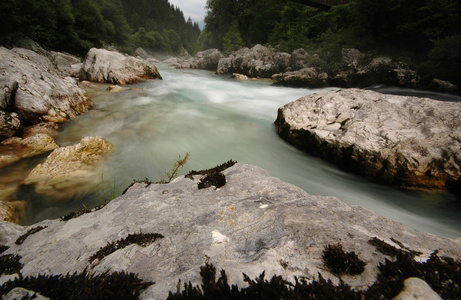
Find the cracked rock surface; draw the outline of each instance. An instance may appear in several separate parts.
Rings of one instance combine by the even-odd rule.
[[[226,178],[226,185],[220,188],[197,189],[202,175],[195,175],[192,180],[181,176],[169,184],[135,184],[124,195],[117,198],[101,209],[67,221],[49,220],[27,227],[0,222],[1,242],[10,247],[4,254],[19,254],[24,265],[21,271],[23,275],[50,274],[61,274],[81,272],[86,268],[97,273],[123,271],[137,273],[141,279],[157,282],[143,292],[140,299],[165,299],[170,291],[175,291],[179,279],[183,282],[200,283],[199,268],[207,262],[212,263],[218,269],[225,269],[230,283],[244,286],[242,271],[253,279],[265,270],[267,279],[275,274],[283,276],[292,281],[294,276],[311,279],[318,278],[318,272],[338,285],[339,279],[327,270],[322,261],[322,251],[329,243],[341,243],[346,251],[353,251],[367,263],[364,273],[355,276],[343,275],[342,280],[351,285],[361,287],[372,284],[378,271],[377,264],[387,258],[367,242],[375,236],[399,248],[390,238],[409,248],[423,253],[420,259],[427,258],[434,250],[439,249],[440,254],[459,259],[461,255],[461,240],[443,238],[413,230],[402,224],[382,217],[361,207],[350,206],[333,197],[313,196],[294,186],[271,176],[259,167],[241,164],[236,164],[222,172]],[[124,238],[134,233],[158,233],[164,237],[145,247],[134,244],[118,250],[98,261],[90,263],[89,258],[108,243]],[[28,230],[38,226],[48,227],[26,238],[21,246],[13,242]]]
[[[309,153],[330,161],[345,169],[352,171],[384,183],[404,187],[438,189],[443,189],[459,180],[461,173],[461,119],[459,115],[461,102],[445,102],[424,98],[383,94],[368,90],[350,89],[314,94],[299,99],[280,108],[276,122],[279,135],[285,140]]]

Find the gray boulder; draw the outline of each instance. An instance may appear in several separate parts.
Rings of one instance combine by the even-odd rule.
[[[220,59],[224,57],[224,56],[219,50],[215,49],[210,49],[198,52],[192,61],[190,67],[196,69],[204,69],[214,71],[217,69],[218,65]]]
[[[52,122],[63,122],[73,118],[78,115],[87,111],[90,107],[92,103],[86,96],[84,90],[78,87],[76,80],[70,77],[61,77],[61,73],[47,55],[45,56],[31,50],[19,48],[15,48],[11,50],[1,47],[0,49],[0,86],[4,87],[0,93],[1,105],[1,110],[17,113],[21,119],[29,123]]]
[[[257,77],[270,78],[273,74],[284,71],[290,64],[290,55],[287,53],[277,53],[264,46],[258,44],[251,48],[243,48],[232,53],[229,57],[220,59],[217,69],[217,74],[228,74],[237,73],[246,75],[250,77]]]
[[[329,85],[329,77],[327,73],[323,72],[318,72],[316,68],[312,67],[308,67],[300,70],[286,72],[284,73],[274,74],[271,78],[274,84],[278,85],[291,86],[297,87],[298,86],[314,88],[323,87]]]
[[[313,155],[317,155],[346,169],[388,184],[407,187],[442,189],[458,180],[461,174],[461,121],[459,114],[461,103],[444,102],[423,98],[386,95],[371,91],[354,89],[341,90],[310,95],[288,104],[279,109],[277,120],[278,132],[282,138]]]
[[[202,175],[193,176],[193,180],[183,177],[178,178],[169,184],[134,184],[126,194],[115,199],[102,209],[67,221],[49,220],[19,230],[0,221],[0,236],[10,248],[4,254],[20,254],[23,276],[42,274],[63,274],[81,272],[86,268],[97,273],[123,271],[136,273],[141,279],[156,282],[141,294],[141,299],[165,299],[170,291],[175,291],[179,280],[183,283],[190,281],[194,284],[200,284],[199,268],[207,262],[225,270],[230,283],[244,286],[242,271],[253,279],[265,270],[267,279],[276,274],[294,282],[294,277],[310,279],[318,278],[318,274],[338,285],[339,278],[325,267],[321,257],[324,249],[329,243],[341,243],[346,251],[354,251],[367,263],[364,273],[355,276],[343,275],[341,280],[355,287],[363,288],[375,282],[379,263],[388,257],[376,250],[368,241],[373,237],[377,237],[398,248],[396,242],[423,253],[420,257],[426,257],[436,249],[440,249],[440,254],[457,259],[461,257],[461,241],[442,238],[415,231],[399,223],[379,216],[361,207],[350,206],[333,197],[312,196],[292,185],[270,176],[263,169],[253,166],[238,164],[223,171],[227,183],[219,188],[197,189]],[[108,256],[90,261],[90,257],[107,244],[137,233],[159,233],[164,237],[145,247],[134,244],[114,252]],[[30,229],[39,226],[48,227],[30,236],[20,245],[14,244],[15,239]]]
[[[162,79],[162,78],[155,65],[143,59],[124,55],[118,52],[101,49],[92,48],[89,51],[83,62],[80,72],[80,80],[83,80],[95,82],[116,84],[121,85],[141,82],[150,79]]]

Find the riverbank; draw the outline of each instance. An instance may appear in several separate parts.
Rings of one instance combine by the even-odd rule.
[[[379,84],[457,94],[461,93],[459,87],[447,81],[436,78],[425,78],[410,68],[411,62],[410,58],[401,57],[397,60],[388,57],[376,56],[371,53],[362,53],[358,49],[350,48],[342,48],[341,57],[336,61],[324,61],[317,53],[309,53],[301,48],[295,50],[291,53],[282,52],[258,44],[251,48],[243,48],[228,55],[225,55],[216,49],[209,49],[198,53],[193,57],[185,53],[177,57],[170,58],[164,61],[172,67],[202,69],[214,71],[218,74],[241,74],[253,78],[270,78],[275,85],[315,88],[324,87],[363,88]],[[140,49],[141,53],[148,54]]]

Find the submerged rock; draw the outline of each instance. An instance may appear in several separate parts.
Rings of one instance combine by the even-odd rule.
[[[244,286],[242,271],[253,279],[264,271],[267,279],[275,274],[294,282],[294,276],[308,280],[319,278],[319,274],[339,285],[339,278],[326,268],[322,258],[325,247],[331,244],[341,243],[344,251],[356,253],[366,264],[364,272],[356,276],[342,275],[341,280],[354,287],[365,288],[375,282],[379,263],[392,258],[384,254],[367,241],[376,237],[398,248],[406,247],[424,253],[417,260],[427,258],[434,250],[439,249],[441,255],[459,259],[461,255],[460,241],[438,237],[413,230],[400,223],[382,217],[358,206],[350,206],[333,197],[313,196],[294,186],[272,177],[262,169],[254,166],[236,164],[220,172],[226,177],[226,184],[219,188],[198,188],[202,175],[195,175],[190,178],[181,177],[168,184],[135,184],[123,195],[113,200],[103,208],[67,221],[47,220],[21,230],[13,230],[5,223],[0,222],[0,236],[10,248],[3,254],[21,254],[22,275],[82,273],[85,269],[98,273],[122,271],[135,273],[145,281],[156,282],[141,294],[141,299],[165,299],[170,291],[176,291],[179,279],[183,284],[191,281],[193,285],[200,284],[199,267],[211,262],[218,269],[225,269],[230,283]],[[158,234],[164,237],[148,245],[131,244],[90,262],[90,258],[99,251],[135,233]],[[21,246],[13,241],[36,226],[48,227],[26,238]]]
[[[83,63],[80,73],[80,80],[84,80],[103,83],[108,83],[120,85],[136,83],[149,79],[162,79],[162,78],[155,65],[154,65],[146,60],[129,56],[126,56],[120,53],[103,49],[92,48],[89,51]]]
[[[14,137],[3,141],[0,145],[0,168],[11,164],[24,158],[28,158],[40,155],[51,151],[59,147],[51,136],[45,133],[40,133],[27,137],[23,139],[18,137]]]
[[[459,114],[461,103],[444,102],[423,98],[386,95],[372,91],[353,89],[346,89],[325,93],[313,94],[288,104],[279,109],[277,120],[278,132],[283,139],[313,155],[319,156],[336,164],[343,168],[391,185],[414,188],[445,189],[447,184],[457,181],[461,174],[461,121]]]
[[[78,144],[71,146],[58,148],[51,153],[43,163],[36,166],[24,181],[24,184],[32,186],[37,194],[51,197],[58,200],[68,198],[79,193],[79,187],[86,185],[94,186],[98,179],[102,175],[101,164],[107,154],[115,151],[115,146],[100,137],[85,137]]]

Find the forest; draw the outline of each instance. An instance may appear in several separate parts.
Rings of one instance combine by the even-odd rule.
[[[342,48],[352,47],[375,56],[384,55],[397,59],[408,58],[412,68],[422,73],[461,85],[459,73],[461,64],[461,0],[382,0],[378,1],[360,0],[314,0],[332,7],[327,11],[301,4],[302,0],[207,0],[204,31],[190,18],[186,21],[180,8],[171,5],[168,0],[9,0],[0,2],[0,38],[14,32],[19,31],[32,38],[46,48],[80,55],[84,55],[89,48],[113,45],[123,52],[131,53],[138,47],[177,55],[184,47],[192,56],[201,50],[216,48],[227,54],[244,46],[251,47],[257,43],[273,47],[277,50],[290,52],[300,47],[334,64],[339,61]]]
[[[124,52],[130,53],[138,47],[170,53],[179,53],[183,47],[193,54],[198,51],[196,42],[200,34],[200,29],[198,23],[194,23],[190,18],[186,21],[183,13],[179,8],[172,5],[166,0],[9,0],[0,2],[0,38],[15,32],[20,32],[30,37],[44,47],[57,51],[66,51],[73,54],[84,55],[92,47],[99,47],[107,45],[112,45]]]
[[[351,47],[376,55],[384,55],[398,59],[406,56],[412,63],[414,69],[426,74],[450,81],[460,86],[461,50],[461,1],[457,0],[381,0],[377,1],[363,0],[314,0],[317,2],[329,4],[331,9],[326,11],[296,3],[301,1],[275,0],[208,0],[205,27],[200,37],[201,48],[217,48],[225,53],[229,53],[243,46],[251,46],[257,44],[270,45],[281,51],[290,52],[298,48],[317,53],[326,60],[334,62],[339,60],[342,48]]]

